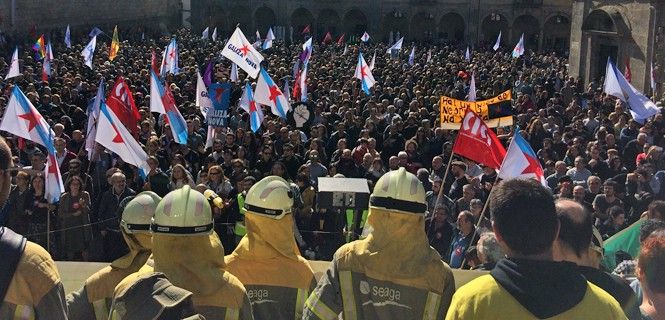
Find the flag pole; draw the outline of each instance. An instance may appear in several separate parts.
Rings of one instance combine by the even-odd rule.
[[[473,234],[470,240],[469,244],[463,252],[463,256],[465,255],[469,248],[473,243],[474,239],[478,233],[478,231],[480,224],[483,219],[488,208],[489,201],[492,193],[494,189],[494,187],[498,181],[499,177],[498,172],[497,175],[495,179],[491,189],[490,190],[487,198],[485,202],[479,218],[475,225]],[[466,259],[464,256],[462,263],[460,267],[461,268],[465,265],[466,261]]]
[[[452,146],[451,148],[451,154],[442,180],[440,189],[435,203],[434,204],[434,209],[441,199],[442,195],[443,195],[443,191],[445,184],[454,156],[454,152],[452,150]]]

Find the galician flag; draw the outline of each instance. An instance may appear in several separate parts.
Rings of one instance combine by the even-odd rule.
[[[404,38],[405,37],[401,37],[400,39],[387,50],[386,53],[390,54],[392,50],[401,50]]]
[[[247,39],[240,29],[241,28],[236,28],[234,32],[225,45],[222,51],[222,55],[238,65],[242,69],[249,74],[249,77],[256,78],[260,70],[260,63],[264,60],[263,56],[259,53]]]
[[[375,50],[371,60],[369,67],[370,70],[373,70],[375,66],[376,58],[376,52]]]
[[[616,97],[627,104],[632,117],[638,122],[642,124],[650,117],[660,113],[660,109],[642,93],[632,86],[612,61],[608,57],[604,87],[604,92],[608,94]]]
[[[202,34],[201,39],[204,40],[208,40],[209,36],[209,27],[206,27],[202,32]]]
[[[103,77],[100,81],[98,88],[97,93],[93,101],[89,104],[87,112],[86,111],[88,117],[86,138],[85,147],[88,156],[88,160],[93,161],[94,157],[95,147],[95,143],[97,128],[97,124],[102,103],[104,103],[104,96],[105,90],[104,79]]]
[[[19,68],[18,48],[15,48],[15,50],[12,56],[12,57],[9,70],[5,78],[5,80],[21,75]]]
[[[217,31],[217,27],[215,27],[212,34],[211,39],[214,43],[217,39],[217,35],[218,37]]]
[[[285,119],[288,112],[291,108],[287,98],[271,78],[265,69],[261,67],[256,86],[255,95],[254,94],[255,101],[263,105],[270,106],[271,110],[273,114]]]
[[[147,163],[148,156],[139,143],[134,138],[110,108],[104,103],[101,103],[100,116],[98,122],[98,133],[95,138],[96,142],[102,145],[120,157],[125,162],[133,165],[139,168],[142,172],[141,176],[146,176],[150,169]]]
[[[365,42],[369,41],[370,37],[368,33],[365,31],[363,35],[361,37],[361,41]]]
[[[0,124],[0,129],[17,136],[34,142],[46,148],[47,154],[47,163],[44,174],[45,178],[45,196],[49,203],[54,203],[58,201],[60,196],[64,189],[56,156],[56,151],[54,145],[54,133],[45,119],[23,93],[18,86],[14,86],[10,99],[6,107],[4,115]]]
[[[65,36],[64,41],[67,47],[67,48],[71,48],[71,41],[70,26],[68,25],[66,30],[65,32]]]
[[[117,56],[119,52],[120,48],[120,43],[118,37],[118,33],[117,26],[115,26],[112,40],[109,52],[109,60],[113,61]]]
[[[501,31],[500,31],[497,38],[495,43],[493,47],[493,50],[496,51],[499,49],[501,41]]]
[[[90,68],[91,69],[93,69],[93,57],[96,46],[96,38],[97,36],[95,35],[86,46],[82,51],[81,54],[83,56],[84,60],[84,64]]]
[[[361,81],[361,88],[367,95],[371,95],[370,88],[375,84],[375,80],[368,65],[363,57],[362,53],[359,53],[358,61],[354,76]]]
[[[251,87],[248,82],[246,84],[243,93],[242,97],[239,103],[240,107],[244,110],[249,114],[250,122],[250,126],[253,132],[255,133],[259,130],[264,119],[263,109],[257,104],[254,98]]]
[[[177,74],[179,72],[178,61],[178,56],[179,52],[175,37],[171,41],[166,47],[163,55],[162,63],[160,71],[160,76],[165,77],[167,73]]]
[[[415,63],[415,46],[413,46],[408,59],[409,65],[413,66]]]
[[[513,50],[512,55],[513,58],[517,58],[524,54],[525,49],[524,46],[524,34],[522,34],[519,41]]]
[[[540,182],[543,186],[547,186],[543,170],[536,154],[526,140],[522,137],[518,128],[516,128],[514,135],[501,165],[499,172],[498,177],[505,180],[514,178],[521,179],[535,179]]]
[[[164,86],[154,72],[151,72],[150,101],[150,111],[164,114],[169,125],[174,139],[178,144],[187,144],[188,135],[186,122],[176,106],[174,98],[168,85]]]
[[[268,49],[272,47],[272,43],[275,38],[272,28],[269,28],[268,33],[267,31],[266,37],[262,45],[262,49],[264,50]]]

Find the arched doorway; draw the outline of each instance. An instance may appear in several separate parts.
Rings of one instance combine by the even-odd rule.
[[[303,38],[302,33],[303,29],[307,26],[310,26],[310,31],[314,27],[313,22],[314,24],[314,18],[310,11],[304,8],[295,9],[291,15],[291,26],[293,29],[293,39],[298,39]]]
[[[502,35],[502,45],[505,46],[507,41],[509,37],[509,26],[507,18],[499,13],[489,13],[483,20],[481,28],[482,32],[481,42],[491,45],[494,44],[500,32]]]
[[[330,32],[333,37],[342,32],[339,27],[340,23],[340,18],[337,12],[331,9],[323,9],[320,13],[316,25],[316,33],[319,39],[323,38],[326,32]]]
[[[515,44],[518,42],[522,34],[524,35],[524,45],[526,49],[537,50],[538,48],[540,33],[540,24],[538,20],[534,17],[530,15],[523,15],[516,18],[513,23],[512,32],[513,40],[512,38],[512,43]]]
[[[451,12],[444,15],[440,20],[438,37],[446,41],[453,43],[460,43],[464,41],[465,35],[465,22],[462,16],[457,13]]]
[[[545,22],[544,29],[543,49],[560,53],[566,53],[569,49],[569,43],[571,28],[570,19],[562,15],[556,15],[551,17]]]
[[[347,35],[347,37],[357,36],[361,36],[367,29],[367,19],[364,13],[357,9],[352,9],[347,12],[344,16],[343,30]]]
[[[274,11],[270,8],[266,6],[262,6],[256,10],[254,15],[255,19],[256,28],[264,38],[268,31],[268,29],[274,26],[276,21],[276,17]]]
[[[409,25],[408,20],[403,12],[396,10],[392,12],[385,15],[382,20],[381,29],[384,42],[385,41],[396,41],[399,37],[404,36],[408,29]],[[392,40],[390,35],[392,34]]]
[[[215,4],[210,14],[209,19],[203,27],[203,28],[208,27],[212,29],[217,28],[218,30],[218,35],[225,35],[229,34],[227,14],[226,13],[219,4]],[[218,37],[218,41],[220,38],[224,38],[224,36]]]
[[[229,15],[231,26],[234,30],[237,24],[245,34],[249,34],[253,33],[251,29],[252,29],[252,16],[251,11],[248,7],[244,6],[234,6],[231,10]]]
[[[619,54],[619,41],[620,33],[613,17],[605,11],[599,9],[591,12],[584,20],[582,26],[582,31],[585,36],[590,38],[590,54],[587,58],[589,62],[587,65],[588,71],[588,80],[599,78],[605,74],[606,63],[608,58],[612,59],[615,63],[620,64],[618,60]]]
[[[434,17],[432,13],[421,12],[414,15],[411,20],[409,35],[409,38],[418,41],[431,40],[434,35],[434,30],[433,26],[435,25],[434,21]]]

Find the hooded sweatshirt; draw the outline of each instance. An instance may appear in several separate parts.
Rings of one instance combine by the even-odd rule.
[[[294,238],[293,230],[294,224],[292,215],[288,214],[281,219],[274,219],[258,215],[248,210],[245,216],[247,233],[242,239],[233,253],[225,257],[226,270],[238,277],[245,287],[251,302],[254,314],[257,319],[300,319],[305,300],[316,284],[313,271],[307,261],[300,254]]]
[[[441,259],[440,255],[429,245],[424,229],[424,216],[415,214],[370,207],[368,221],[373,229],[367,238],[349,243],[341,247],[335,254],[332,264],[306,302],[303,319],[336,319],[338,313],[343,312],[345,318],[362,319],[442,319],[447,309],[455,289],[454,280],[451,269]]]

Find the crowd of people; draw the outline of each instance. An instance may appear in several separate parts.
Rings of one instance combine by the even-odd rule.
[[[349,43],[346,55],[343,45],[315,43],[307,77],[308,104],[314,112],[312,119],[301,128],[264,110],[267,116],[259,132],[250,131],[248,115],[237,106],[245,80],[254,81],[241,72],[239,82],[233,82],[228,127],[216,128],[211,147],[206,148],[207,124],[196,103],[196,74],[210,61],[215,61],[213,82],[230,82],[230,62],[219,55],[224,42],[205,41],[185,28],[173,35],[178,39],[180,72],[165,78],[187,123],[188,144],[175,144],[163,118],[149,111],[151,49],[159,51],[170,41],[170,35],[141,37],[137,30],[123,34],[119,57],[108,62],[108,41],[99,41],[92,70],[84,65],[80,53],[88,39],[86,33],[73,38],[74,46],[68,50],[58,36],[52,36],[54,55],[50,80],[41,81],[41,65],[26,42],[20,52],[21,76],[6,82],[0,102],[3,112],[13,85],[18,85],[54,129],[58,162],[66,189],[58,204],[49,204],[44,196],[45,153],[40,146],[4,133],[15,157],[14,186],[2,216],[4,224],[46,248],[58,259],[111,261],[127,252],[118,229],[118,204],[126,197],[148,189],[161,196],[184,185],[215,191],[226,203],[214,209],[216,228],[228,253],[232,251],[241,235],[243,196],[255,182],[268,175],[278,175],[290,182],[297,196],[294,207],[300,249],[313,259],[330,259],[333,251],[324,249],[344,242],[343,231],[328,222],[325,209],[317,206],[317,178],[322,177],[366,178],[370,188],[386,172],[403,167],[417,176],[427,190],[428,214],[426,230],[430,243],[453,268],[470,268],[493,263],[484,257],[502,256],[492,235],[479,235],[492,228],[488,216],[480,218],[497,174],[495,170],[462,158],[455,158],[446,176],[446,166],[456,131],[439,128],[439,99],[442,95],[464,100],[468,94],[470,75],[475,72],[478,99],[490,98],[510,88],[513,92],[512,110],[515,124],[536,152],[547,177],[547,184],[557,198],[571,198],[593,212],[594,222],[604,240],[638,220],[651,206],[662,212],[665,193],[665,159],[663,155],[665,124],[661,113],[643,124],[633,121],[621,102],[602,93],[602,79],[591,79],[589,84],[567,75],[566,58],[557,54],[529,52],[515,60],[508,49],[474,48],[469,62],[460,46],[445,43],[417,45],[414,65],[409,64],[405,52],[395,57],[385,54],[386,43]],[[111,83],[121,76],[129,84],[141,116],[137,137],[149,156],[150,173],[143,180],[136,169],[98,144],[91,159],[85,149],[87,111],[102,78]],[[278,40],[273,47],[262,52],[268,72],[281,84],[293,80],[293,66],[301,50],[300,43],[287,44]],[[368,58],[377,53],[373,74],[377,81],[370,96],[363,93],[353,74],[359,50]],[[507,146],[514,127],[497,127],[498,139]],[[0,69],[8,69],[8,58],[0,61]]]

